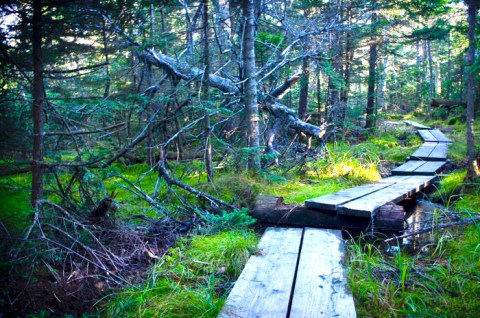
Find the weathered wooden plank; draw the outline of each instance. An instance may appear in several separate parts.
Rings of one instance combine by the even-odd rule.
[[[246,318],[257,317],[287,317],[288,307],[292,289],[297,261],[303,229],[289,228],[268,228],[262,238],[259,244],[259,254],[251,256],[245,267],[228,297],[219,317],[242,317]]]
[[[430,184],[435,177],[433,176],[413,176],[401,182],[366,196],[343,205],[338,208],[337,213],[344,215],[348,215],[362,217],[370,217],[376,213],[380,208],[382,206],[389,202],[397,203],[410,196],[420,191]]]
[[[434,130],[429,130],[430,132],[437,140],[439,142],[451,143],[452,141],[447,137],[441,131],[437,129],[432,129]]]
[[[283,204],[281,197],[267,197],[261,196],[257,199],[257,203],[251,214],[259,223],[278,226],[280,225],[285,226],[318,227],[340,229],[358,229],[363,230],[369,228],[370,220],[365,218],[356,218],[348,216],[339,215],[333,211],[313,209],[309,209],[302,205]],[[379,211],[376,216],[375,227],[380,230],[402,230],[404,227],[404,215],[388,213],[383,213]]]
[[[305,201],[305,206],[312,209],[327,210],[335,211],[340,205],[355,199],[366,195],[382,189],[391,185],[395,183],[400,182],[405,179],[405,177],[397,176],[383,179],[379,182],[364,185],[339,191],[334,193],[311,199]]]
[[[441,169],[446,163],[446,161],[427,161],[429,162],[424,162],[424,164],[418,168],[412,173],[415,175],[434,175],[441,170]]]
[[[410,157],[411,159],[420,160],[427,160],[438,144],[439,143],[433,142],[425,142],[422,146],[417,149]]]
[[[425,162],[426,161],[416,160],[410,160],[400,166],[395,168],[391,170],[392,175],[413,175],[415,170],[422,166]]]
[[[434,135],[433,136],[430,130],[419,130],[418,132],[421,138],[426,142],[438,142],[438,141]]]
[[[418,129],[432,129],[429,127],[416,122],[409,120],[404,120],[404,122]]]
[[[331,317],[356,317],[355,307],[352,295],[347,288],[347,280],[342,265],[344,246],[340,230],[333,230],[306,228],[304,234],[290,313],[290,317],[294,318]]]
[[[446,143],[438,143],[435,148],[432,152],[429,157],[429,160],[446,160],[447,158],[448,144]]]

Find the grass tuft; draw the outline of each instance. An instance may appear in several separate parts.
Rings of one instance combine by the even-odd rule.
[[[112,296],[104,306],[103,314],[108,317],[216,317],[221,309],[225,300],[226,292],[243,268],[250,254],[254,252],[258,239],[252,231],[231,231],[209,236],[196,236],[190,239],[181,239],[173,249],[155,266],[144,285],[120,292]]]

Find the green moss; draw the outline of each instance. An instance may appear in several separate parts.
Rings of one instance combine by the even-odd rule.
[[[144,285],[126,290],[113,295],[103,307],[103,315],[107,317],[216,317],[224,304],[225,286],[239,275],[250,254],[254,251],[258,240],[255,234],[249,231],[232,231],[210,236],[197,236],[179,241],[175,248],[156,265]]]
[[[30,205],[30,190],[31,176],[28,174],[20,174],[15,176],[5,177],[0,179],[0,221],[6,226],[8,230],[17,233],[21,232],[25,227],[31,223],[31,219],[30,216],[32,212]]]

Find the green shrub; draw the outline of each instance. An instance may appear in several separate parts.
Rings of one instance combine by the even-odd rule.
[[[248,209],[244,208],[229,212],[223,211],[219,215],[211,213],[207,211],[197,211],[205,222],[204,226],[200,229],[200,233],[210,235],[220,233],[229,230],[234,229],[239,230],[243,230],[247,229],[250,225],[254,224],[256,220],[248,214]]]

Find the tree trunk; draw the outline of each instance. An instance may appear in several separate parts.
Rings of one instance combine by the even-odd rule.
[[[350,2],[347,6],[346,13],[347,28],[345,32],[346,41],[345,48],[345,55],[344,70],[343,74],[345,83],[341,93],[341,107],[342,115],[341,113],[342,125],[342,139],[345,139],[346,129],[345,125],[347,117],[347,113],[348,101],[350,93],[351,71],[351,67],[353,60],[354,55],[352,39],[351,31],[350,31],[352,24],[352,6]]]
[[[33,68],[34,72],[33,89],[33,128],[34,132],[33,139],[32,183],[31,196],[31,204],[33,208],[37,208],[37,202],[43,198],[43,179],[44,169],[43,165],[44,151],[44,107],[43,109],[45,96],[43,84],[43,68],[42,45],[42,0],[33,0],[32,38]]]
[[[435,82],[433,70],[433,58],[431,52],[431,40],[426,40],[427,55],[428,59],[429,73],[429,100],[433,99],[433,98],[435,94]],[[430,105],[428,105],[427,110],[428,113],[432,112],[431,111]]]
[[[468,18],[469,26],[468,33],[469,45],[467,53],[466,65],[467,79],[467,110],[466,114],[467,120],[467,135],[466,139],[467,143],[467,151],[468,157],[467,170],[467,174],[465,178],[465,182],[470,182],[480,176],[480,171],[476,157],[474,135],[474,127],[476,83],[474,68],[475,50],[475,34],[477,9],[477,0],[469,0],[468,7]]]
[[[245,82],[243,88],[245,109],[247,122],[247,146],[249,149],[248,168],[254,171],[260,170],[259,128],[259,111],[257,99],[257,85],[256,74],[255,51],[254,43],[255,35],[255,0],[243,0],[242,6],[244,21],[242,47],[243,76],[242,78]]]
[[[308,101],[309,79],[309,71],[308,64],[309,62],[307,57],[304,57],[302,61],[302,73],[300,79],[300,92],[298,108],[298,117],[303,120],[305,119],[308,109]]]
[[[205,69],[203,75],[203,83],[202,92],[203,102],[205,110],[205,120],[204,124],[205,134],[205,164],[207,175],[208,180],[213,183],[214,175],[212,161],[211,129],[210,123],[209,108],[208,106],[209,102],[209,86],[210,64],[210,50],[209,43],[210,39],[209,32],[209,25],[208,0],[204,0],[203,7],[203,21],[204,43],[204,65]]]
[[[384,112],[387,112],[388,109],[385,97],[385,92],[387,80],[387,75],[388,75],[387,71],[388,65],[388,56],[384,56],[382,64],[382,67],[380,71],[378,86],[378,98],[377,100],[379,109]]]
[[[105,76],[106,80],[103,98],[107,98],[110,94],[111,81],[110,74],[110,69],[109,56],[108,47],[107,28],[104,20],[102,27],[102,35],[104,48],[105,62]]]
[[[413,105],[416,106],[422,106],[423,104],[423,93],[422,89],[423,83],[423,78],[420,73],[421,72],[418,72],[416,76],[417,83],[416,88],[416,97],[419,103],[418,105]],[[417,42],[416,40],[416,69],[419,71],[422,67],[422,66],[421,43],[419,39]]]
[[[319,123],[320,125],[322,121],[323,120],[321,119],[326,117],[322,116],[322,100],[321,96],[322,76],[321,70],[318,64],[317,65],[317,75],[316,88],[317,106],[317,110],[319,118]]]
[[[371,20],[372,26],[372,33],[371,42],[369,53],[369,64],[368,87],[367,97],[366,116],[366,123],[365,128],[370,129],[375,127],[376,120],[375,116],[376,114],[375,95],[376,73],[376,63],[378,54],[377,50],[377,46],[376,27],[377,20],[376,5],[376,1],[372,1],[372,16]]]

